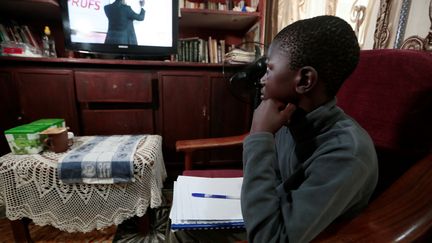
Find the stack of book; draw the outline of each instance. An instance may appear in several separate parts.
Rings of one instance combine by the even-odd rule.
[[[243,64],[252,63],[257,57],[256,58],[256,53],[252,51],[251,52],[240,49],[234,49],[225,54],[225,61],[232,64]]]
[[[240,193],[243,178],[207,178],[201,177],[179,176],[174,183],[173,203],[170,214],[171,224],[171,230],[178,230],[207,229],[213,229],[244,228],[244,223],[241,211],[240,200]]]

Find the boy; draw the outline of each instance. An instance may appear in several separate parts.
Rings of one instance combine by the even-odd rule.
[[[241,197],[242,211],[246,226],[248,242],[309,242],[336,219],[354,215],[366,206],[377,182],[378,172],[376,155],[373,144],[367,133],[356,122],[337,107],[335,95],[345,79],[353,72],[359,60],[359,48],[356,36],[348,23],[338,17],[330,16],[320,16],[314,18],[298,21],[286,27],[277,34],[269,49],[266,75],[261,79],[262,87],[261,103],[254,113],[250,134],[244,141],[244,178]]]

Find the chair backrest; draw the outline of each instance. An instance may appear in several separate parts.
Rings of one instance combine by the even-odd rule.
[[[415,161],[432,151],[432,53],[407,50],[383,49],[379,50],[362,50],[358,67],[341,88],[338,94],[338,105],[348,114],[358,121],[361,126],[366,129],[372,138],[377,150],[380,166],[380,179],[377,191],[381,191],[398,177]]]

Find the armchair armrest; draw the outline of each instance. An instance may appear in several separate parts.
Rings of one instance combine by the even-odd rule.
[[[313,242],[421,242],[432,237],[432,154],[429,155],[415,164],[382,194],[372,201],[368,207],[356,217],[348,222],[342,222],[332,225],[317,237]]]
[[[242,144],[244,139],[248,134],[247,132],[246,134],[235,136],[226,137],[212,138],[200,139],[184,140],[180,140],[176,142],[176,151],[180,152],[184,152],[185,156],[185,161],[184,159],[185,166],[185,170],[189,170],[192,169],[192,153],[195,151],[205,149],[217,148],[233,146],[237,146]]]

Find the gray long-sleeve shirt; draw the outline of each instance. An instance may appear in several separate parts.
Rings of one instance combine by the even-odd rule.
[[[243,156],[244,166],[244,177],[241,195],[241,205],[249,242],[309,242],[337,218],[344,216],[348,217],[356,213],[366,206],[371,195],[376,185],[378,176],[378,168],[376,154],[372,141],[366,131],[361,128],[356,122],[336,106],[336,99],[333,100],[309,113],[302,119],[294,120],[289,127],[282,127],[275,135],[268,133],[257,133],[249,135],[245,140]]]

